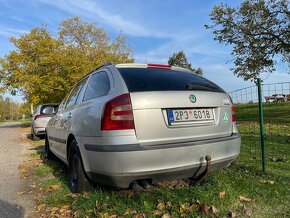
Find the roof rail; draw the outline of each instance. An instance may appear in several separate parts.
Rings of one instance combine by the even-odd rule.
[[[94,69],[94,70],[92,71],[97,70],[103,67],[113,65],[111,62],[107,62],[102,65]]]
[[[79,82],[81,80],[96,70],[97,70],[103,67],[113,65],[111,62],[107,62],[105,63],[102,65],[101,65],[98,67],[92,70],[88,73],[83,76],[83,77],[78,80]]]

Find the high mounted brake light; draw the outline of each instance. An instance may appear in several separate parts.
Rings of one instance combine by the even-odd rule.
[[[171,69],[171,66],[170,65],[156,64],[147,64],[148,68],[152,68],[167,69]]]
[[[129,93],[125,93],[114,98],[108,102],[106,103],[101,123],[101,130],[118,130],[135,129],[134,123],[132,106],[131,102],[130,95]]]

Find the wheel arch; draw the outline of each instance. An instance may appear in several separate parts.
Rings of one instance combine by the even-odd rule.
[[[87,180],[90,181],[91,181],[89,176],[85,170],[84,165],[83,158],[81,154],[80,148],[79,148],[77,140],[75,136],[71,133],[70,133],[67,139],[67,151],[66,149],[67,153],[66,152],[67,160],[67,165],[69,165],[69,160],[70,150],[70,146],[72,141],[75,140],[77,144],[76,148],[76,152],[77,152],[80,158],[80,160],[82,164],[82,169]]]
[[[75,137],[72,133],[70,133],[67,139],[66,148],[66,153],[67,163],[69,160],[70,146],[72,141],[77,139]]]

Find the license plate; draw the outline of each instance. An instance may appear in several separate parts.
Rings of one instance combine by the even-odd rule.
[[[214,120],[213,111],[212,109],[168,109],[167,111],[168,113],[169,124],[175,123],[188,122],[199,122],[203,121],[207,122],[211,122]]]

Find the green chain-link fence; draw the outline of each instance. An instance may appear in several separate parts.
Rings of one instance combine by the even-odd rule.
[[[233,91],[229,93],[235,105],[238,125],[242,136],[242,149],[241,158],[245,158],[248,162],[261,161],[263,171],[269,166],[277,164],[277,162],[286,161],[290,160],[290,82],[280,82],[282,83],[261,84],[261,95],[263,112],[265,148],[265,157],[263,162],[262,155],[261,138],[259,112],[259,105],[258,84],[245,88]]]

